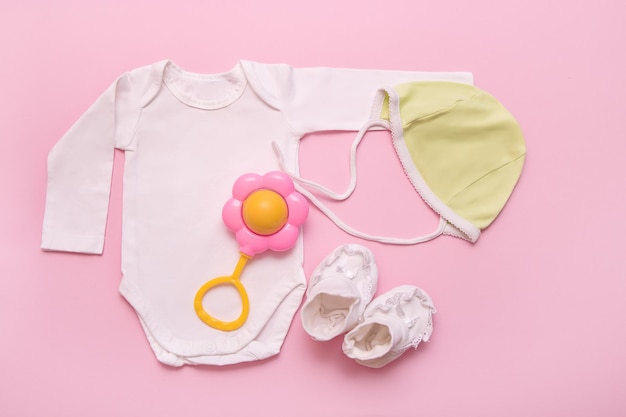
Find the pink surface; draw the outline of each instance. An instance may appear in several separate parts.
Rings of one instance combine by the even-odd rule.
[[[339,416],[626,416],[626,266],[623,238],[626,233],[624,110],[626,6],[622,1],[570,2],[548,0],[521,2],[472,1],[331,1],[201,2],[87,2],[62,0],[54,2],[4,2],[0,7],[0,49],[2,53],[0,107],[0,395],[0,416],[246,416],[250,415]],[[368,244],[378,258],[381,292],[403,283],[418,284],[432,296],[438,309],[432,340],[378,371],[357,365],[342,354],[339,341],[313,343],[295,319],[280,355],[264,362],[226,367],[168,368],[155,360],[132,309],[116,291],[120,280],[121,181],[123,154],[117,153],[105,252],[102,257],[42,252],[39,248],[46,180],[45,163],[48,150],[93,101],[121,72],[168,57],[188,70],[210,72],[228,70],[238,58],[305,66],[333,66],[392,69],[467,70],[474,72],[477,85],[499,98],[518,119],[527,137],[528,157],[523,176],[505,210],[475,245],[448,237],[413,248]],[[371,233],[409,235],[432,230],[437,224],[405,180],[387,136],[373,132],[359,152],[360,183],[353,199],[335,208],[349,223]],[[302,172],[306,176],[340,190],[348,181],[347,155],[352,134],[310,136],[302,142]],[[312,210],[305,231],[307,274],[336,245],[356,241],[338,230],[316,210]]]

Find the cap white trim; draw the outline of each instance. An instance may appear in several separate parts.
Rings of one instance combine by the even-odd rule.
[[[389,113],[391,134],[394,147],[406,174],[408,178],[418,193],[428,205],[454,228],[446,227],[442,233],[463,238],[473,243],[479,238],[481,231],[474,225],[457,214],[437,197],[427,184],[415,166],[407,147],[403,133],[403,127],[400,112],[400,104],[397,92],[391,87],[386,87],[378,90],[374,103],[374,107],[372,113],[372,117],[380,117],[380,112],[384,101],[385,95],[389,97]],[[373,114],[378,110],[378,115]]]

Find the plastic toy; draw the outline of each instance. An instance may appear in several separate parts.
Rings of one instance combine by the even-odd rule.
[[[246,322],[250,309],[249,298],[240,278],[247,261],[254,256],[269,249],[276,251],[286,251],[294,246],[298,238],[300,225],[306,220],[310,208],[304,196],[297,192],[290,177],[281,171],[272,171],[262,176],[251,173],[240,176],[233,185],[232,198],[227,201],[222,210],[222,217],[227,228],[234,232],[239,245],[240,257],[232,275],[214,278],[205,283],[196,293],[194,307],[197,315],[206,324],[219,330],[230,331],[240,328]],[[229,322],[220,320],[210,315],[203,306],[203,300],[206,293],[213,288],[220,285],[233,285],[241,298],[242,310],[238,318]]]

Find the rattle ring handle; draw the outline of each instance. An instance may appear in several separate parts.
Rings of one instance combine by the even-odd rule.
[[[241,327],[245,322],[248,316],[250,307],[247,293],[239,278],[249,256],[242,254],[233,274],[229,276],[224,276],[215,278],[208,281],[197,291],[194,301],[194,308],[198,317],[207,325],[216,329],[226,331],[232,331]],[[232,321],[225,321],[215,318],[206,311],[203,305],[203,299],[207,292],[218,285],[231,285],[235,287],[241,299],[242,306],[242,310],[238,318]]]

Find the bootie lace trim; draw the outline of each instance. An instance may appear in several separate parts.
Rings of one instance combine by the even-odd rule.
[[[383,303],[376,306],[377,309],[387,313],[393,308],[409,329],[417,323],[418,318],[407,316],[402,306],[402,302],[407,302],[411,300],[415,297],[419,299],[421,304],[429,310],[428,321],[425,329],[405,346],[401,347],[396,350],[404,351],[410,347],[416,349],[422,341],[426,342],[429,340],[433,330],[432,315],[437,312],[430,298],[418,287],[410,291],[402,293],[397,293],[388,299]]]
[[[372,260],[367,252],[355,249],[349,245],[344,245],[333,252],[332,256],[328,257],[324,263],[318,268],[316,273],[312,276],[310,285],[311,287],[317,284],[321,279],[323,270],[334,263],[344,254],[348,256],[360,255],[362,258],[362,270],[365,275],[365,280],[363,288],[363,294],[362,301],[363,306],[367,305],[371,300],[373,295],[373,279],[371,275],[371,266]],[[347,264],[345,263],[339,263],[336,267],[336,272],[343,274],[347,278],[351,280],[358,276],[358,270],[348,269]]]

